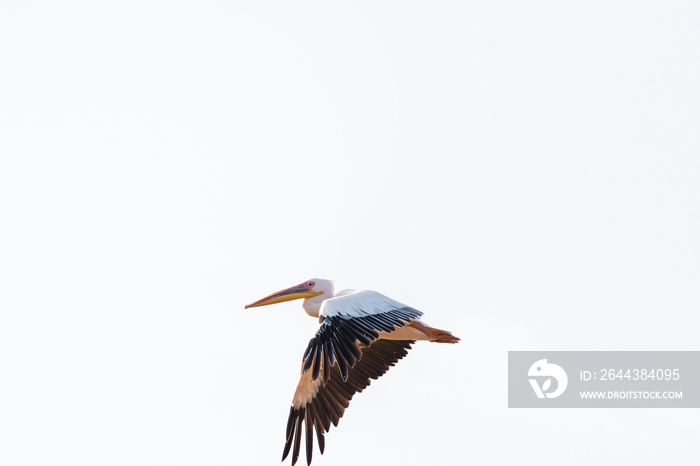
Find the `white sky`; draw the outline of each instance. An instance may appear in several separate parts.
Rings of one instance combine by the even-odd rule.
[[[700,295],[700,4],[696,2],[230,2],[139,2],[2,2],[0,15],[0,463],[10,465],[268,465],[280,462],[287,415],[303,351],[316,326],[296,302],[245,311],[243,305],[311,277],[336,279],[341,288],[371,288],[424,311],[426,321],[464,338],[458,346],[419,344],[404,361],[355,399],[339,426],[328,433],[326,454],[315,456],[314,465],[399,464],[692,464],[700,455],[698,410],[508,410],[507,350],[698,350]]]

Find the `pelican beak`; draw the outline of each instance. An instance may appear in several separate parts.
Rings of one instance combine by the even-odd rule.
[[[292,300],[311,297],[320,295],[323,292],[315,292],[304,284],[301,284],[272,294],[259,300],[245,306],[245,309],[255,307],[264,306]]]

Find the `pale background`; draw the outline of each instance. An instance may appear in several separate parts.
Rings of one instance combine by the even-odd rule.
[[[295,302],[244,311],[243,305],[312,277],[336,279],[341,288],[372,288],[426,312],[426,322],[451,330],[464,340],[457,346],[419,344],[404,361],[355,399],[341,424],[327,435],[327,454],[315,456],[314,465],[399,464],[698,464],[698,410],[509,410],[507,406],[507,350],[699,350],[700,313],[700,3],[694,1],[476,2],[154,2],[141,0],[113,2],[1,2],[0,19],[0,463],[4,465],[269,465],[279,463],[288,411],[304,349],[317,324]]]

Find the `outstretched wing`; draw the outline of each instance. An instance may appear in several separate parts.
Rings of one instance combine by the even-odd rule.
[[[377,292],[364,290],[343,292],[323,302],[319,317],[321,324],[316,334],[309,343],[303,357],[302,373],[307,373],[311,368],[312,380],[317,380],[322,367],[326,380],[331,374],[330,367],[337,364],[343,381],[347,381],[349,371],[361,357],[360,345],[368,346],[379,337],[379,332],[390,332],[397,328],[402,327],[421,316],[422,312],[391,299]]]
[[[323,453],[325,446],[324,433],[329,431],[331,423],[336,427],[354,393],[360,392],[368,386],[372,379],[377,379],[406,355],[415,341],[374,339],[369,346],[359,345],[359,354],[348,370],[343,374],[339,365],[325,365],[320,370],[323,377],[312,379],[310,371],[303,373],[295,393],[286,429],[286,440],[282,460],[286,459],[293,444],[292,465],[296,463],[299,456],[302,434],[305,429],[307,465],[311,463],[313,447],[313,433],[315,429],[320,452]]]

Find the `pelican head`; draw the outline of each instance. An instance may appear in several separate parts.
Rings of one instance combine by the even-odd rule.
[[[245,308],[264,306],[297,299],[304,299],[304,303],[303,307],[308,314],[318,316],[318,312],[321,302],[333,296],[334,286],[332,281],[323,279],[310,279],[300,284],[277,292],[245,306]]]

